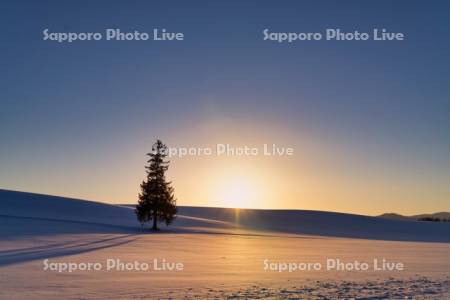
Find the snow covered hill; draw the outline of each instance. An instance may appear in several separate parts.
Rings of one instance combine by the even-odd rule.
[[[418,222],[414,221],[392,220],[377,217],[320,211],[292,210],[266,210],[193,207],[179,207],[179,214],[170,231],[184,231],[189,232],[234,229],[254,230],[326,236],[386,240],[441,242],[450,242],[450,223]],[[24,235],[33,235],[67,233],[108,232],[143,232],[136,220],[132,206],[118,206],[91,201],[37,194],[4,190],[0,190],[0,237],[10,237]]]

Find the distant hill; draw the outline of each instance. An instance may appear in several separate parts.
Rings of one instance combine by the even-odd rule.
[[[395,220],[417,220],[425,218],[432,218],[445,219],[449,220],[450,218],[450,212],[436,212],[438,213],[427,214],[423,214],[408,216],[406,216],[394,213],[385,213],[377,217],[388,219]]]
[[[413,218],[417,219],[422,218],[433,218],[446,219],[450,219],[450,212],[436,212],[438,213],[428,214],[422,214],[413,216]]]
[[[417,220],[412,217],[408,216],[404,216],[396,213],[385,213],[383,214],[378,216],[378,217],[387,219],[396,220],[403,220],[408,221],[415,220]]]

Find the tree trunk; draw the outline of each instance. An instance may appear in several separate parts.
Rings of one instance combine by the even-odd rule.
[[[153,215],[153,223],[152,230],[156,231],[157,229],[158,231],[157,224],[157,215],[156,210]]]

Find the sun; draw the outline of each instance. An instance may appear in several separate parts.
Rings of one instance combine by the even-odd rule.
[[[242,176],[238,176],[222,180],[217,196],[218,200],[222,203],[227,207],[238,208],[249,208],[254,207],[257,200],[257,194],[258,190],[256,184],[251,180]]]

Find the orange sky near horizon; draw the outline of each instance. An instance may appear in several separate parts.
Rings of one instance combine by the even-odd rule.
[[[277,209],[298,209],[321,210],[376,215],[386,212],[395,212],[408,215],[448,210],[448,199],[450,192],[444,177],[440,178],[438,172],[424,172],[422,176],[414,171],[414,162],[404,157],[375,156],[369,149],[350,146],[350,142],[331,138],[324,139],[310,133],[290,132],[272,125],[264,129],[230,122],[204,122],[196,127],[178,131],[162,141],[173,147],[215,148],[217,144],[229,144],[235,147],[256,147],[259,155],[241,156],[218,155],[213,151],[212,155],[191,155],[170,158],[171,164],[167,176],[173,183],[179,205]],[[36,180],[36,178],[24,178],[28,184],[26,189],[19,185],[5,185],[4,188],[72,197],[111,203],[136,203],[140,181],[144,178],[145,151],[151,148],[151,143],[135,143],[131,138],[123,146],[105,151],[101,161],[88,159],[104,149],[92,148],[81,154],[84,159],[75,159],[81,163],[71,167],[70,172],[62,172],[70,166],[57,160],[46,163],[47,168],[42,173],[61,173],[57,181]],[[262,154],[264,143],[293,148],[294,152],[291,156],[270,156]]]

